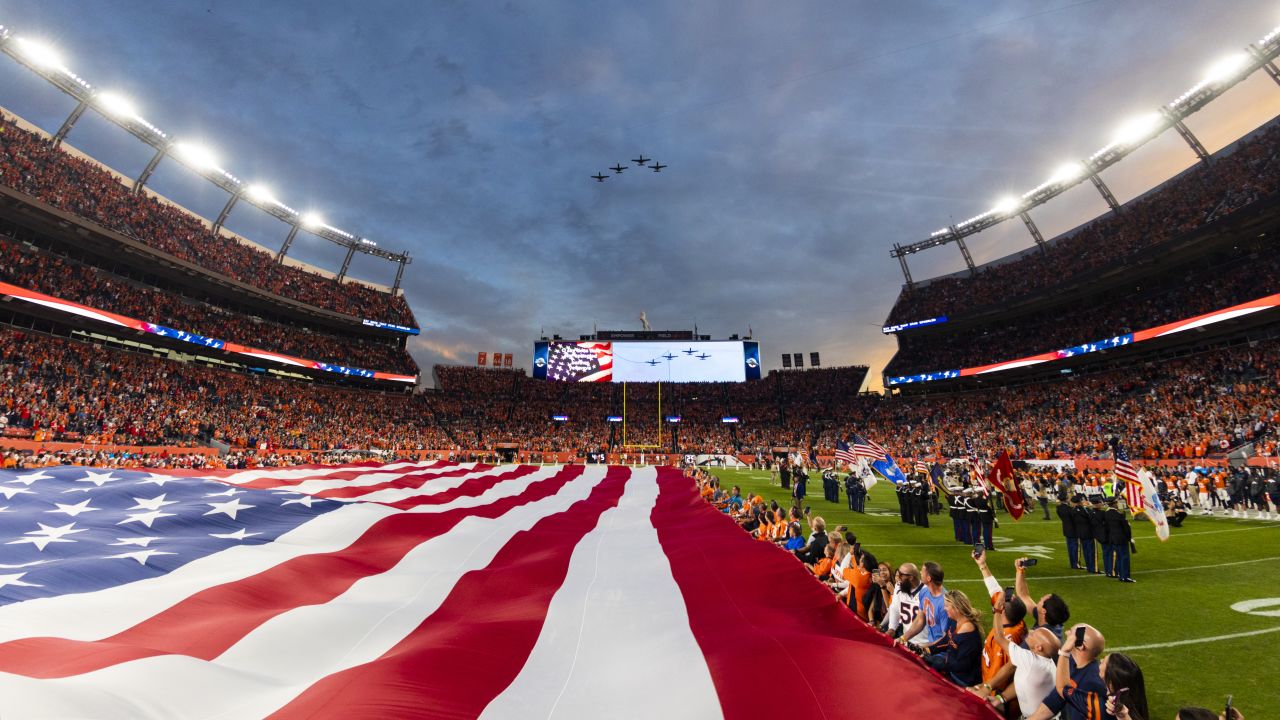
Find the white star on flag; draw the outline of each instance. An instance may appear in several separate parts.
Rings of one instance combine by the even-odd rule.
[[[106,559],[117,559],[124,558],[133,559],[142,565],[146,565],[149,558],[155,555],[172,555],[177,553],[148,549],[146,550],[128,552],[110,556],[106,556]]]
[[[62,537],[66,535],[83,532],[87,529],[74,529],[75,522],[63,526],[55,527],[37,523],[41,529],[25,533],[28,537],[21,538],[11,541],[5,544],[17,544],[29,542],[36,546],[42,552],[49,543],[68,543],[76,541]]]
[[[213,509],[203,514],[208,515],[218,513],[223,513],[229,516],[233,520],[237,519],[237,512],[243,510],[251,508],[256,506],[241,503],[239,498],[234,498],[228,502],[218,503],[208,503]]]
[[[6,500],[11,500],[15,495],[22,494],[35,494],[33,491],[25,488],[11,487],[6,487],[0,486],[0,494],[4,494]]]
[[[163,487],[165,483],[174,481],[178,478],[171,476],[152,473],[145,478],[139,481],[135,484],[154,484],[158,486]]]
[[[12,574],[0,574],[0,589],[8,585],[27,587],[43,587],[41,585],[20,580],[27,572]]]
[[[280,504],[282,505],[295,504],[300,504],[310,508],[317,499],[310,495],[303,495],[302,497],[286,500]],[[322,497],[319,501],[324,501]]]
[[[12,480],[9,482],[16,483],[21,483],[28,486],[39,480],[48,479],[52,479],[54,476],[38,471],[37,472],[18,475]]]
[[[118,546],[126,546],[130,545],[134,546],[147,547],[151,541],[159,539],[158,537],[152,536],[150,537],[117,538],[117,542],[112,543],[109,545]]]
[[[176,514],[163,512],[159,509],[141,513],[132,513],[126,519],[119,522],[118,525],[136,521],[141,522],[149,528],[152,527],[152,523],[156,520],[162,517],[171,517]]]
[[[230,497],[239,494],[243,491],[234,487],[230,487],[224,492],[210,493],[206,493],[204,497]]]
[[[118,481],[120,479],[113,477],[112,472],[101,473],[87,472],[85,477],[76,480],[76,482],[93,483],[96,487],[100,487],[105,483]]]
[[[260,535],[262,533],[256,532],[247,532],[247,528],[243,528],[231,533],[210,533],[210,536],[215,538],[226,539],[242,540],[252,536]]]
[[[147,499],[132,497],[136,505],[129,509],[157,510],[164,506],[177,504],[177,501],[165,501],[166,494],[162,494],[154,498]]]
[[[80,514],[93,511],[99,510],[99,508],[89,507],[90,499],[87,499],[82,502],[74,505],[55,503],[57,509],[45,511],[47,513],[63,513],[72,517],[76,517]]]

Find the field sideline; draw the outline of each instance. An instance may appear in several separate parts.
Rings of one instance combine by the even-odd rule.
[[[1230,693],[1246,718],[1269,717],[1280,704],[1280,535],[1280,522],[1191,516],[1164,544],[1158,541],[1149,522],[1133,522],[1138,553],[1132,557],[1134,584],[1122,584],[1115,580],[1069,569],[1059,523],[1050,505],[1051,522],[1043,520],[1038,506],[1018,523],[1002,513],[988,564],[1002,584],[1012,585],[1014,559],[1022,555],[1036,555],[1040,562],[1027,575],[1033,597],[1055,591],[1069,602],[1072,620],[1096,625],[1106,636],[1108,650],[1125,650],[1143,667],[1152,718],[1171,718],[1184,704],[1221,708]],[[947,512],[931,517],[928,529],[903,524],[898,517],[896,499],[888,483],[881,482],[871,490],[866,515],[848,511],[845,505],[825,502],[819,476],[809,486],[808,505],[832,527],[845,524],[877,559],[893,564],[933,560],[943,564],[946,586],[965,591],[985,610],[983,632],[991,628],[990,606],[984,602],[981,576],[970,555],[970,547],[955,542]],[[764,471],[713,469],[726,489],[733,485],[789,505],[789,496]],[[1231,609],[1233,604],[1270,598],[1276,601],[1249,614]]]

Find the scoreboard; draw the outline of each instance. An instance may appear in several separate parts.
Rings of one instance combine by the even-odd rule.
[[[759,379],[761,375],[759,342],[751,341],[556,341],[535,343],[532,377],[553,381],[574,382],[739,382]]]

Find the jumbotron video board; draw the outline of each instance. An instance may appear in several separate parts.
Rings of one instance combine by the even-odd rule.
[[[535,343],[532,376],[540,379],[565,382],[735,382],[761,379],[760,343],[752,341],[686,341],[556,341]]]

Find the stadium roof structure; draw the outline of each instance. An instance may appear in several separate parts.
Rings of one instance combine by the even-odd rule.
[[[908,290],[914,286],[907,261],[909,255],[953,242],[957,244],[971,275],[977,268],[963,239],[1015,217],[1021,218],[1042,252],[1046,242],[1030,215],[1030,210],[1045,203],[1086,180],[1093,184],[1113,212],[1120,211],[1120,205],[1100,176],[1101,172],[1115,164],[1143,145],[1171,128],[1175,129],[1202,162],[1209,161],[1209,153],[1183,121],[1261,68],[1279,85],[1280,71],[1274,61],[1280,54],[1280,26],[1243,50],[1220,60],[1210,67],[1202,80],[1175,99],[1152,112],[1132,118],[1117,129],[1112,141],[1082,161],[1069,162],[1060,167],[1043,183],[1017,197],[1011,196],[1000,199],[992,209],[934,232],[925,240],[905,245],[895,244],[889,255],[899,260]]]
[[[169,156],[228,193],[229,198],[214,222],[211,230],[217,233],[237,204],[243,200],[291,226],[288,234],[276,256],[277,262],[283,262],[300,228],[348,250],[337,278],[340,283],[348,272],[353,255],[357,252],[381,258],[399,264],[392,292],[400,288],[405,266],[413,261],[407,252],[393,252],[379,248],[374,240],[354,235],[327,223],[316,213],[302,213],[281,202],[265,186],[246,183],[222,167],[216,155],[201,143],[177,140],[143,118],[130,100],[115,93],[99,90],[70,70],[57,50],[42,43],[15,35],[10,27],[0,26],[0,50],[76,100],[77,104],[52,138],[55,146],[62,142],[86,110],[93,109],[155,150],[155,154],[134,181],[133,190],[140,192],[160,162]]]

